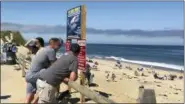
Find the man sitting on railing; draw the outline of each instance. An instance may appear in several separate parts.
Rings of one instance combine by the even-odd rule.
[[[58,86],[63,82],[68,83],[69,80],[74,81],[77,79],[78,60],[77,57],[80,51],[80,46],[77,44],[72,44],[71,47],[71,51],[66,54],[62,55],[59,59],[48,68],[41,73],[39,79],[37,81],[37,90],[39,98],[38,104],[39,103],[57,103],[57,101],[56,99],[58,94],[57,87]]]

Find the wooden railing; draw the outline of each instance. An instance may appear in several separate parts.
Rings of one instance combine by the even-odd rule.
[[[107,98],[94,91],[89,89],[85,86],[83,86],[79,84],[78,83],[73,81],[69,81],[68,84],[68,86],[74,89],[79,92],[83,95],[89,98],[95,102],[97,103],[108,104],[113,104],[117,102],[114,102],[114,101]],[[150,103],[155,104],[156,102],[155,91],[153,89],[149,89],[139,88],[139,96],[136,102],[139,103],[143,104],[144,103]],[[32,63],[31,62],[26,60],[26,57],[24,55],[20,54],[18,54],[17,61],[17,62],[21,68],[22,72],[22,77],[24,77],[26,72],[26,69],[28,69],[27,63],[28,64]]]
[[[111,104],[116,103],[114,101],[107,98],[94,91],[91,90],[86,87],[81,85],[76,82],[72,81],[69,81],[68,83],[69,87],[70,87],[81,93],[83,95],[89,98],[95,102],[98,103],[107,104]]]
[[[16,60],[18,64],[21,69],[22,73],[22,77],[25,77],[26,73],[26,70],[30,67],[28,66],[32,63],[30,61],[26,60],[26,56],[20,53],[17,54],[17,59]]]

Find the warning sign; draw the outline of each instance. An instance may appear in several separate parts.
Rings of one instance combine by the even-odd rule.
[[[78,69],[85,71],[86,67],[86,40],[78,40],[78,44],[79,44],[81,49],[79,54],[78,57]]]

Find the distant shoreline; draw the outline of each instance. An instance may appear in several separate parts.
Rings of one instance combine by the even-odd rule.
[[[157,69],[168,71],[181,72],[181,69],[185,69],[184,68],[184,65],[179,65],[175,66],[175,64],[169,64],[165,63],[163,64],[165,65],[166,64],[166,66],[163,66],[162,67],[163,63],[160,64],[160,62],[152,62],[146,61],[148,62],[143,61],[139,61],[139,59],[137,64],[137,60],[136,62],[130,62],[130,61],[134,61],[136,60],[128,60],[128,61],[120,60],[121,62],[131,64],[142,65],[140,66],[146,67],[150,69],[152,65],[152,68]],[[114,59],[114,57],[103,57],[87,55],[87,57],[89,57],[91,59],[96,59],[105,60],[106,62],[106,60],[114,62],[115,62],[119,59]],[[59,56],[63,54],[59,54],[56,56],[61,57]],[[157,65],[153,65],[153,63],[155,64]],[[170,66],[167,66],[168,64]],[[115,58],[117,58],[116,56]],[[182,70],[183,71],[185,70]]]
[[[155,44],[157,45],[147,44],[117,44],[103,43],[87,43],[87,45],[118,45],[131,46],[162,46],[160,47],[165,46],[169,47],[167,46],[172,47],[170,46],[174,47],[172,46],[180,47],[184,47],[184,43],[183,45],[161,45]],[[49,43],[50,42],[46,42],[45,45],[48,45]],[[64,41],[65,41],[65,40],[64,39]]]
[[[171,46],[184,47],[184,43],[183,45],[165,45],[151,44],[118,44],[114,43],[116,44],[104,43],[87,43],[88,46],[88,44],[97,45],[101,44],[106,45],[119,45],[132,46],[169,46],[170,47]]]
[[[152,68],[159,70],[168,71],[178,72],[181,73],[181,70],[170,68],[162,67],[156,66],[152,66]],[[129,62],[123,61],[120,62],[130,64],[140,65],[146,68],[151,69],[151,66],[152,65],[147,65],[136,63]],[[91,59],[105,60],[106,62],[106,60],[114,62],[116,62],[116,60],[112,59],[111,59],[97,58],[95,57]],[[183,72],[184,74],[184,70],[182,70]]]

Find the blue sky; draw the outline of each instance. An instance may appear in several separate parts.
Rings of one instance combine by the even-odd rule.
[[[133,29],[152,30],[175,29],[183,29],[183,2],[1,2],[1,22],[9,22],[26,24],[51,25],[66,25],[66,11],[71,8],[79,5],[84,4],[87,6],[87,27],[90,27],[100,29]]]
[[[183,2],[1,2],[1,22],[8,22],[24,24],[45,25],[66,25],[66,13],[68,9],[84,4],[87,6],[87,27],[99,29],[121,29],[125,30],[130,29],[155,30],[174,29],[184,29],[183,8]],[[107,37],[107,35],[97,34],[87,34],[87,42],[92,43],[127,44],[136,44],[169,45],[183,45],[184,41],[182,37],[152,37],[154,38],[142,36],[135,37],[127,35],[114,36],[114,35]],[[59,36],[65,39],[66,38],[65,34],[58,35],[54,34],[46,34],[42,36],[47,40],[51,37]],[[35,37],[41,35],[36,33],[24,34],[23,32],[23,36],[27,39]]]

